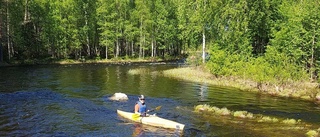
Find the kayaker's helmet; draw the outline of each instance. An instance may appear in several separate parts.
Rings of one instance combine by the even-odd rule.
[[[139,98],[139,100],[145,100],[144,95],[140,95]]]

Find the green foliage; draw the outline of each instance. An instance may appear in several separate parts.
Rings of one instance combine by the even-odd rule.
[[[171,58],[191,50],[198,50],[203,46],[205,51],[211,54],[206,66],[215,76],[236,76],[251,79],[259,83],[285,84],[291,81],[312,80],[316,82],[320,64],[320,45],[319,41],[320,33],[320,8],[318,1],[310,0],[299,1],[285,0],[264,0],[260,1],[252,0],[239,0],[235,1],[229,0],[166,0],[71,0],[27,0],[12,0],[10,1],[1,1],[1,18],[3,22],[0,27],[4,52],[5,60],[11,58],[20,60],[29,59],[38,59],[50,57],[57,59],[71,58],[78,59],[83,55],[87,58],[102,57],[121,58],[136,57],[143,58],[154,57]],[[188,62],[197,65],[202,65],[201,57],[196,54],[189,54]]]
[[[273,76],[271,74],[272,69],[268,63],[264,58],[260,57],[259,58],[253,59],[248,62],[246,66],[247,72],[243,74],[245,75],[243,76],[250,78],[248,79],[253,79],[255,81],[259,83],[263,83],[269,81],[271,81]]]
[[[291,58],[284,54],[286,53],[277,52],[275,48],[270,46],[271,47],[268,47],[266,56],[264,57],[269,64],[270,64],[270,68],[272,69],[271,76],[277,81],[281,84],[282,83],[288,82],[288,80],[300,81],[308,78],[305,70],[300,66],[299,66],[294,62],[292,62],[292,58]]]
[[[98,0],[98,6],[96,11],[98,15],[98,17],[97,18],[99,27],[98,30],[100,30],[100,34],[101,38],[99,39],[102,46],[112,47],[110,48],[113,49],[112,46],[115,40],[116,36],[115,34],[116,34],[115,30],[116,22],[114,21],[117,17],[116,13],[112,11],[116,10],[115,9],[115,5],[114,1],[109,3],[104,3],[106,2],[102,0]]]
[[[315,72],[317,64],[315,60],[319,60],[319,57],[315,57],[316,53],[319,53],[319,44],[316,39],[319,37],[319,27],[315,27],[320,23],[319,19],[319,15],[314,12],[319,12],[319,3],[312,1],[304,1],[298,2],[288,1],[284,1],[284,3],[280,6],[279,11],[283,15],[284,19],[280,20],[278,24],[276,24],[273,30],[272,34],[275,38],[271,40],[271,46],[279,52],[288,58],[291,64],[300,66],[301,67],[305,67],[305,70],[309,70],[310,78],[314,78],[313,76]],[[274,54],[273,52],[268,54]]]
[[[266,56],[259,57],[255,58],[251,57],[245,58],[237,54],[231,54],[223,50],[216,48],[219,47],[214,45],[210,53],[210,59],[206,65],[210,72],[218,76],[239,76],[245,79],[250,79],[255,81],[259,83],[270,83],[278,85],[282,85],[292,81],[293,80],[297,81],[306,79],[307,76],[304,70],[300,67],[290,62],[289,58],[283,54],[276,51],[270,51],[275,49],[271,48],[273,47],[268,48]]]
[[[222,7],[217,14],[221,19],[214,22],[217,26],[217,40],[211,45],[210,56],[210,60],[207,64],[207,68],[214,74],[220,76],[238,76],[251,79],[259,83],[272,83],[281,85],[291,81],[291,80],[298,81],[307,79],[306,70],[304,67],[310,65],[316,66],[318,64],[309,59],[302,59],[302,57],[313,57],[314,53],[308,55],[300,45],[306,45],[300,42],[304,40],[299,37],[303,31],[302,16],[297,16],[293,14],[301,14],[301,12],[296,13],[295,7],[292,11],[294,3],[286,2],[282,5],[275,1],[246,1],[250,5],[248,8],[245,1],[232,2],[230,1],[226,1],[218,4]],[[269,42],[271,32],[274,32],[273,39],[271,39],[271,46],[266,47],[268,40]],[[253,58],[251,52],[255,54],[266,54],[264,56]],[[319,50],[311,47],[310,49],[314,52]],[[249,9],[249,15],[243,14]],[[309,39],[311,41],[312,36],[318,36],[316,35],[311,35]],[[307,21],[309,25],[314,21]],[[253,47],[249,46],[251,40]],[[285,20],[279,20],[286,16]],[[317,69],[313,69],[310,71],[314,72]],[[291,18],[297,18],[293,20],[288,20]],[[253,9],[261,9],[259,10],[251,10]],[[316,20],[313,24],[317,24]],[[288,6],[287,4],[293,4]],[[313,6],[311,9],[315,9]],[[317,18],[315,15],[313,18]],[[263,13],[259,11],[264,11]]]
[[[206,64],[208,69],[214,74],[218,76],[220,75],[225,76],[230,76],[234,75],[235,76],[239,75],[244,72],[245,72],[245,65],[246,65],[242,56],[237,54],[231,54],[223,50],[217,48],[219,47],[215,45],[210,52],[210,58]]]
[[[217,19],[213,22],[213,28],[212,28],[215,33],[215,38],[216,36],[214,43],[221,48],[221,49],[230,53],[240,54],[242,56],[250,56],[252,51],[252,47],[248,46],[250,45],[250,39],[248,24],[248,15],[249,14],[245,13],[249,11],[246,0],[234,1],[228,0],[230,1],[216,2],[219,7],[214,13],[214,17]]]

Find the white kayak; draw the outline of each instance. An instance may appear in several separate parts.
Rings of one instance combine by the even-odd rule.
[[[165,119],[160,117],[151,115],[146,117],[136,117],[134,113],[122,111],[121,110],[117,110],[118,115],[136,122],[139,122],[143,124],[159,127],[174,129],[178,129],[182,131],[183,130],[185,125],[174,121]]]

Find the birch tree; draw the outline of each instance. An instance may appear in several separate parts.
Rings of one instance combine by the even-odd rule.
[[[135,2],[136,8],[134,9],[136,9],[133,13],[133,17],[134,15],[135,19],[139,20],[140,37],[139,40],[139,58],[144,58],[145,49],[147,48],[147,37],[151,36],[150,35],[151,22],[150,7],[148,2],[150,1],[146,0],[136,0]]]
[[[116,39],[115,26],[116,26],[115,22],[117,14],[114,12],[115,4],[114,2],[107,3],[103,0],[98,0],[98,9],[97,7],[98,23],[99,27],[98,29],[100,33],[100,44],[105,47],[105,54],[106,54],[105,58],[108,59],[108,53],[109,51],[113,51],[113,44]]]

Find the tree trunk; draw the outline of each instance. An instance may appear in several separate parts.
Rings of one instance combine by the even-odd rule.
[[[142,50],[142,16],[140,19],[140,40],[139,53],[139,58],[141,58]]]
[[[309,71],[310,69],[310,79],[313,80],[314,79],[314,75],[313,74],[315,73],[314,58],[314,51],[315,39],[315,35],[313,35],[312,39],[311,52],[310,67]]]
[[[202,51],[202,55],[203,63],[205,63],[205,30],[203,27],[203,42]]]
[[[158,56],[157,55],[157,50],[156,39],[154,42],[154,57]]]
[[[1,9],[0,12],[0,62],[3,62],[3,52],[2,41],[3,43],[2,38],[3,40],[3,35],[1,34],[5,34],[3,32],[3,18],[2,20],[3,15],[3,11]],[[2,3],[1,1],[0,3]]]
[[[154,34],[156,31],[156,29],[151,29],[154,30],[150,33],[152,33],[151,36],[151,57],[154,57],[154,44],[155,38]]]
[[[152,37],[151,47],[152,45],[151,50],[151,57],[154,57],[154,39]]]
[[[3,50],[2,46],[1,37],[0,39],[0,63],[3,62]]]
[[[125,42],[125,55],[128,56],[129,54],[129,44],[126,40]]]
[[[25,24],[29,19],[28,8],[28,2],[30,1],[26,0],[25,1],[25,7],[24,16],[24,20]]]
[[[131,49],[132,53],[131,51],[132,58],[134,55],[134,46],[133,48],[134,44],[134,41],[131,41]]]
[[[116,53],[115,57],[118,58],[119,52],[119,40],[117,36],[116,45]]]
[[[91,56],[90,39],[89,38],[89,30],[86,30],[86,40],[87,54],[89,56]],[[84,11],[85,9],[84,13],[85,11],[85,27],[86,25],[89,29],[88,22],[88,17],[87,8],[85,5]]]
[[[146,45],[146,39],[145,41],[146,37],[144,33],[143,38],[143,45]],[[142,58],[145,58],[145,48],[143,46],[143,54]]]
[[[108,47],[106,46],[105,48],[106,52],[105,50],[106,57],[105,58],[107,61],[108,57]]]
[[[86,39],[87,43],[86,44],[87,48],[87,52],[88,56],[91,56],[91,51],[89,41],[89,37],[88,34]]]
[[[6,6],[7,10],[7,16],[6,14],[7,18],[6,26],[7,28],[7,43],[8,55],[8,59],[10,62],[11,56],[11,52],[10,37],[10,23],[9,19],[10,21],[9,12],[9,2],[7,2],[7,8]]]
[[[94,47],[95,51],[94,56],[99,57],[100,57],[100,48],[99,48],[95,45]]]
[[[56,41],[54,39],[50,44],[50,49],[49,49],[51,53],[52,58],[56,59],[56,52],[55,45]]]

